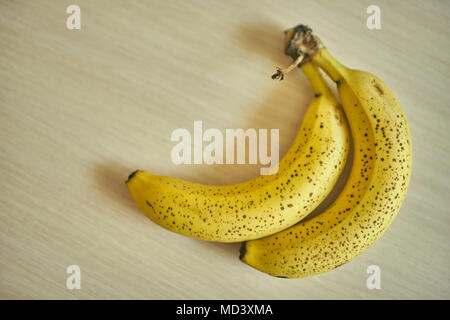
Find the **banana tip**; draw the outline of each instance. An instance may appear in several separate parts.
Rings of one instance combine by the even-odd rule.
[[[128,183],[136,174],[139,170],[136,170],[132,172],[128,177],[128,178],[125,183]]]
[[[239,250],[240,254],[239,259],[241,260],[245,257],[247,250],[246,246],[246,242],[242,242],[241,246]]]

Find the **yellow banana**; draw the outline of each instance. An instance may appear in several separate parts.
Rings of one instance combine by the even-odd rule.
[[[336,82],[341,100],[352,134],[354,147],[353,166],[348,180],[342,192],[331,206],[321,214],[278,233],[264,238],[243,243],[240,257],[242,261],[257,269],[274,276],[293,278],[305,277],[329,271],[351,260],[371,246],[384,232],[391,223],[399,210],[405,197],[410,178],[412,161],[412,150],[410,134],[406,119],[398,102],[391,90],[379,79],[369,73],[347,68],[333,58],[327,49],[321,46],[320,41],[310,33],[310,29],[300,25],[286,34],[293,41],[302,37],[302,44],[291,42],[285,53],[295,56],[294,47],[300,48],[301,54],[308,52],[309,58],[318,65]],[[303,33],[301,37],[296,33]]]
[[[313,88],[315,97],[308,109],[294,143],[279,164],[278,173],[271,175],[263,175],[249,181],[234,185],[216,186],[198,184],[174,178],[154,175],[140,170],[133,172],[126,183],[130,194],[141,211],[154,222],[171,231],[195,238],[221,242],[237,242],[264,237],[292,226],[314,210],[331,191],[345,164],[349,147],[349,132],[343,113],[317,68],[308,62],[302,68]]]

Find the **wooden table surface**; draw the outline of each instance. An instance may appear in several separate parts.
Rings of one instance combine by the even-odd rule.
[[[383,299],[450,298],[450,202],[449,57],[450,3],[446,1],[256,1],[146,1],[128,0],[12,1],[2,0],[0,6],[0,298],[88,299]],[[258,165],[176,165],[171,162],[170,152],[175,143],[169,140],[175,128],[186,128],[193,133],[193,120],[202,120],[204,128],[280,128],[280,156],[289,149],[313,94],[305,78],[299,70],[280,83],[269,79],[275,65],[285,66],[291,61],[282,53],[283,29],[305,22],[311,26],[335,56],[348,66],[372,72],[388,83],[399,99],[409,121],[414,149],[412,179],[406,200],[397,218],[381,239],[367,251],[343,267],[322,275],[304,279],[289,280],[270,277],[247,266],[238,260],[238,244],[218,244],[188,238],[162,229],[139,212],[127,191],[124,182],[128,174],[136,168],[208,184],[231,184],[256,177],[260,173]],[[81,9],[81,30],[68,30],[66,7],[76,3]],[[376,3],[381,9],[381,30],[368,30],[366,7]],[[68,290],[66,285],[68,265],[79,265],[81,272],[81,290]],[[381,290],[369,290],[366,286],[368,265],[379,265],[381,272]]]

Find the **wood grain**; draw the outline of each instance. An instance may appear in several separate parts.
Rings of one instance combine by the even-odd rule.
[[[190,1],[53,1],[0,1],[0,4],[0,248],[0,298],[7,299],[309,299],[386,299],[449,298],[450,238],[450,166],[449,56],[450,4],[446,1]],[[170,160],[170,133],[177,128],[193,129],[193,120],[201,120],[208,128],[280,128],[280,155],[286,152],[295,136],[313,94],[301,72],[290,75],[283,83],[273,82],[269,77],[276,65],[286,66],[290,60],[282,54],[283,30],[301,22],[312,26],[329,48],[344,64],[374,73],[389,84],[401,102],[410,124],[414,150],[413,174],[409,192],[399,215],[380,241],[352,262],[328,274],[300,280],[285,280],[271,277],[250,268],[238,260],[238,244],[218,244],[195,240],[171,233],[155,225],[137,210],[124,185],[127,175],[136,168],[208,184],[229,184],[257,177],[260,167],[248,165],[174,165]],[[382,30],[368,30],[366,26],[366,7],[376,3],[381,7]],[[81,266],[82,289],[69,291],[66,287],[66,267],[73,264]],[[81,7],[81,30],[67,30],[66,25],[66,7],[75,3]],[[373,264],[380,266],[382,273],[382,290],[367,290],[367,267]]]

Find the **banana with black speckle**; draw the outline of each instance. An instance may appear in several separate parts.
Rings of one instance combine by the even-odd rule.
[[[141,211],[154,222],[171,231],[195,238],[220,242],[237,242],[264,237],[292,226],[313,211],[331,191],[344,167],[349,149],[349,131],[341,108],[333,96],[318,69],[309,62],[301,67],[311,83],[315,96],[308,109],[294,143],[280,162],[278,172],[272,175],[263,175],[249,181],[233,185],[219,186],[198,184],[175,178],[154,175],[140,170],[133,172],[126,183],[130,194]]]
[[[331,206],[321,214],[278,233],[264,238],[242,243],[240,260],[257,269],[274,276],[292,278],[297,278],[315,275],[329,271],[351,260],[369,248],[385,231],[391,223],[399,210],[406,195],[411,173],[412,157],[411,138],[406,119],[400,105],[391,90],[379,79],[369,73],[347,68],[337,61],[312,33],[309,28],[301,25],[287,32],[288,42],[286,53],[294,57],[307,51],[311,61],[318,65],[336,82],[343,107],[352,133],[354,149],[353,164],[349,178],[342,192]],[[279,70],[278,75],[283,72]]]

